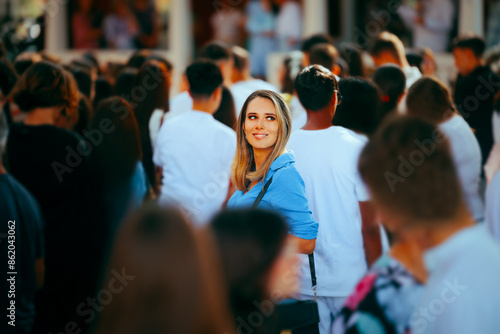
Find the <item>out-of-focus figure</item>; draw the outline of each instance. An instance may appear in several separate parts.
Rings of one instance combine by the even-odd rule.
[[[99,39],[102,35],[102,31],[100,25],[102,18],[94,9],[92,0],[78,0],[77,10],[73,13],[72,20],[72,29],[73,47],[77,49],[93,49],[98,48]]]
[[[496,46],[500,46],[500,1],[496,0],[492,0],[490,3],[489,16],[486,34],[486,44],[488,49]]]
[[[159,29],[158,21],[158,17],[155,11],[155,7],[151,0],[134,0],[132,10],[134,15],[137,21],[139,30],[138,34],[136,38],[137,48],[153,48],[157,47],[158,43]]]
[[[104,32],[107,45],[109,48],[118,49],[130,49],[135,48],[135,39],[138,33],[138,23],[129,8],[126,1],[120,0],[114,4],[114,12],[107,16],[104,21]]]
[[[435,52],[443,52],[447,50],[449,39],[449,34],[453,25],[453,20],[455,13],[455,9],[451,0],[418,0],[413,1],[414,5],[404,4],[399,7],[398,12],[406,24],[413,32],[413,42],[415,48],[421,48],[428,47]]]
[[[302,33],[302,11],[299,3],[294,0],[275,0],[275,3],[279,5],[280,9],[276,19],[276,37],[279,51],[285,52],[290,51],[297,50],[301,41]]]
[[[260,77],[264,77],[266,73],[266,56],[275,49],[274,31],[275,27],[275,18],[271,8],[270,0],[255,0],[248,3],[246,9],[247,18],[246,29],[250,36],[249,48],[252,61],[251,66],[251,72],[252,76]]]
[[[223,42],[229,45],[239,45],[242,38],[241,34],[244,27],[244,23],[245,19],[244,15],[239,9],[232,7],[226,6],[228,7],[223,7],[215,12],[210,18],[210,24],[214,32],[213,39],[219,41]]]

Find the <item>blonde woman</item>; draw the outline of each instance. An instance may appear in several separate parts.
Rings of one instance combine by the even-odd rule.
[[[289,225],[289,238],[294,240],[298,245],[299,253],[311,254],[315,247],[318,228],[318,224],[314,219],[305,195],[304,181],[295,167],[295,158],[293,152],[287,152],[286,147],[291,131],[291,119],[290,112],[283,98],[277,93],[266,90],[258,90],[251,94],[247,99],[244,104],[237,123],[237,147],[231,174],[233,184],[237,190],[229,200],[228,207],[245,207],[254,206],[279,212],[286,218]]]

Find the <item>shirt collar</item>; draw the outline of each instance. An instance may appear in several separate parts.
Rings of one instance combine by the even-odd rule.
[[[474,225],[474,226],[465,228],[457,232],[441,244],[427,251],[424,256],[425,265],[429,272],[431,273],[446,264],[453,261],[453,257],[457,254],[477,245],[481,243],[484,237],[484,231],[485,227],[481,225]]]
[[[196,110],[192,109],[194,110],[191,110],[192,113],[199,116],[203,116],[213,118],[213,115],[207,112]]]
[[[274,160],[270,167],[270,171],[274,172],[279,169],[288,165],[295,162],[295,157],[293,151],[289,151],[282,154]]]

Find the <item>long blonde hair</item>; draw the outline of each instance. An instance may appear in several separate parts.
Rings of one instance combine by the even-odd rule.
[[[232,164],[231,173],[232,181],[236,188],[243,191],[246,189],[247,181],[264,180],[271,165],[278,156],[284,152],[291,132],[291,118],[290,111],[285,101],[280,94],[267,90],[257,90],[248,97],[243,106],[237,122],[236,132],[237,134],[237,147],[235,157]],[[247,141],[244,130],[244,124],[246,117],[248,105],[253,100],[258,97],[268,99],[272,101],[275,107],[275,111],[277,115],[278,127],[279,127],[277,140],[272,151],[267,158],[264,164],[258,169],[254,171],[255,165],[253,149],[251,145]]]

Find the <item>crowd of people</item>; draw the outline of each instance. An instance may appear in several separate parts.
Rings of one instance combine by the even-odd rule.
[[[279,72],[280,88],[251,75],[253,57],[245,49],[215,41],[207,44],[183,73],[184,91],[171,98],[173,63],[148,51],[138,50],[121,67],[105,68],[91,52],[64,64],[47,53],[20,54],[13,64],[2,56],[0,63],[0,210],[0,250],[4,260],[0,276],[1,308],[8,311],[0,325],[1,333],[279,333],[283,331],[315,333],[496,333],[500,327],[497,311],[500,305],[500,172],[500,77],[483,61],[484,39],[471,35],[458,36],[452,47],[458,74],[452,90],[434,76],[435,64],[424,57],[407,53],[402,42],[394,35],[384,31],[364,50],[352,43],[335,44],[329,35],[317,34],[300,41],[301,51],[290,53]],[[371,72],[364,60],[370,55],[376,68]],[[311,310],[312,314],[290,310]]]

